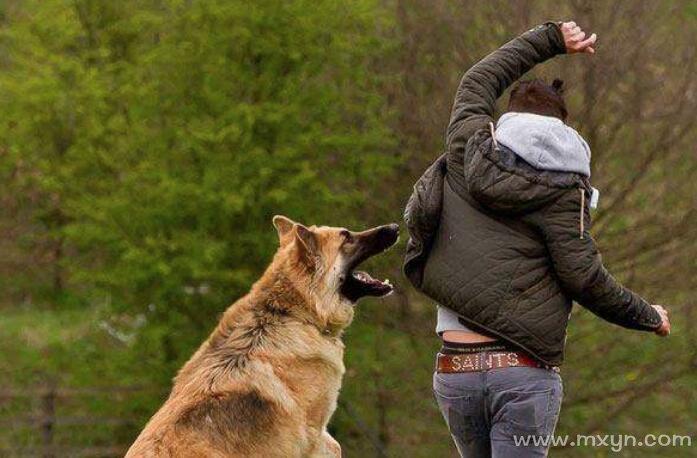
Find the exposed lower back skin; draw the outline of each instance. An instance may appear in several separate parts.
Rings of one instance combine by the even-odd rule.
[[[451,330],[453,331],[445,331],[442,336],[443,340],[448,342],[463,343],[483,343],[492,342],[496,340],[496,339],[474,332],[470,332]]]

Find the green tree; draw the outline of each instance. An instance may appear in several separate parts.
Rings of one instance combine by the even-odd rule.
[[[54,300],[64,292],[84,303],[108,302],[113,310],[133,316],[145,313],[157,355],[177,364],[197,344],[225,306],[248,289],[270,258],[277,242],[270,221],[274,213],[284,213],[310,224],[350,223],[357,221],[355,210],[370,204],[370,189],[390,172],[394,159],[386,98],[380,94],[381,78],[369,69],[388,48],[375,34],[384,17],[378,2],[289,2],[167,1],[112,3],[89,0],[71,2],[26,0],[7,12],[10,26],[1,29],[6,71],[0,75],[3,120],[0,133],[9,163],[27,172],[12,182],[16,194],[32,196],[34,230],[28,234],[28,246],[49,246]],[[171,326],[187,330],[183,338],[169,339]]]
[[[0,73],[0,98],[2,105],[2,119],[0,133],[4,150],[3,167],[5,190],[14,196],[18,207],[31,209],[31,230],[23,238],[25,246],[48,265],[44,291],[55,301],[68,294],[80,292],[76,283],[70,284],[70,275],[74,269],[67,229],[75,221],[82,217],[77,204],[103,189],[105,174],[113,176],[114,171],[105,166],[114,147],[123,137],[126,131],[122,107],[114,89],[127,61],[117,51],[127,48],[132,38],[117,29],[120,9],[100,2],[82,0],[72,3],[57,0],[41,1],[26,0],[16,3],[9,11],[8,26],[0,32],[4,71]]]

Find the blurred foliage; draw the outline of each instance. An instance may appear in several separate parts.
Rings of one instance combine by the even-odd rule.
[[[593,182],[603,193],[594,228],[609,267],[631,288],[671,308],[675,335],[666,340],[615,329],[575,309],[564,373],[566,398],[558,433],[689,433],[695,438],[697,344],[693,324],[697,282],[695,109],[697,60],[693,37],[697,27],[694,2],[675,0],[660,2],[608,1],[595,2],[407,0],[297,1],[151,0],[3,0],[0,11],[0,389],[54,384],[70,387],[143,385],[152,392],[69,399],[58,415],[129,416],[133,423],[58,428],[56,441],[73,446],[128,444],[161,401],[173,375],[207,334],[226,305],[247,291],[269,260],[277,244],[270,217],[279,212],[309,224],[331,224],[358,228],[398,220],[413,182],[440,151],[454,91],[465,68],[515,35],[549,19],[572,18],[601,37],[595,58],[561,57],[535,70],[537,76],[563,76],[573,125],[588,139],[593,150]],[[410,289],[400,273],[400,249],[371,262],[396,282],[398,292],[386,300],[361,303],[355,324],[346,332],[347,370],[340,407],[331,426],[347,456],[376,456],[380,447],[390,456],[447,456],[455,453],[429,387],[435,349],[433,305]],[[0,431],[0,450],[39,443],[39,433],[19,426]],[[40,407],[40,399],[0,400],[0,421]],[[631,456],[687,456],[682,449],[631,449]],[[552,452],[572,456],[598,456],[608,450],[569,448]]]
[[[275,234],[269,222],[276,211],[313,223],[326,214],[345,215],[368,198],[367,190],[391,169],[385,153],[392,140],[385,122],[385,100],[375,89],[378,80],[362,65],[367,59],[378,58],[383,47],[371,31],[376,21],[365,12],[371,2],[346,7],[334,2],[315,7],[313,2],[260,2],[251,7],[245,2],[139,2],[123,3],[43,1],[22,3],[15,22],[3,34],[7,69],[0,79],[4,109],[3,133],[10,160],[21,161],[24,172],[14,191],[36,193],[35,219],[45,229],[35,234],[52,246],[55,265],[53,293],[76,295],[78,300],[100,301],[106,296],[114,310],[132,313],[148,311],[158,327],[189,320],[195,325],[190,338],[169,343],[186,353],[207,328],[209,317],[231,298],[242,294],[263,268],[275,246]]]

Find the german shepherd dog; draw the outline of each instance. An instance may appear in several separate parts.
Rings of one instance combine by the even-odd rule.
[[[389,282],[376,280],[366,273],[355,270],[363,261],[386,250],[397,241],[399,228],[395,223],[359,232],[331,227],[307,227],[282,216],[274,216],[273,221],[281,243],[269,267],[248,293],[228,308],[214,331],[176,376],[170,396],[150,421],[127,453],[126,457],[341,457],[340,445],[328,434],[326,427],[335,409],[344,370],[342,332],[352,321],[355,303],[364,296],[384,296],[393,291]]]

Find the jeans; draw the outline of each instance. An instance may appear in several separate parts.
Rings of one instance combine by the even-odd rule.
[[[434,373],[433,388],[438,405],[461,457],[466,458],[492,457],[497,458],[507,458],[546,457],[549,447],[548,440],[552,437],[558,419],[562,398],[562,383],[560,375],[552,370],[530,367],[513,367],[479,372],[444,374]]]

